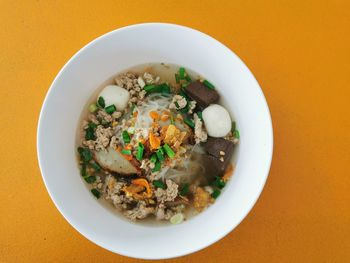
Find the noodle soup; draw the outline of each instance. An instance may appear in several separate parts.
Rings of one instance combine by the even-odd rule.
[[[239,133],[234,122],[226,109],[218,103],[220,96],[213,84],[191,71],[179,66],[154,63],[135,67],[118,75],[98,90],[83,113],[77,141],[78,159],[82,177],[86,182],[92,194],[98,199],[103,199],[112,207],[130,220],[139,221],[169,222],[173,224],[181,223],[192,215],[200,213],[215,202],[233,172],[232,157],[235,146],[239,140]]]

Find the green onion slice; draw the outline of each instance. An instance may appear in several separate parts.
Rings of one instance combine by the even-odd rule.
[[[236,122],[234,121],[233,120],[231,128],[231,131],[233,134],[236,129]]]
[[[152,170],[152,172],[155,172],[160,171],[161,167],[161,163],[158,161],[156,161],[155,166]]]
[[[97,105],[101,107],[101,108],[105,108],[105,102],[104,98],[100,96],[97,101]]]
[[[185,79],[185,76],[186,72],[184,67],[180,67],[179,70],[179,78],[181,79]]]
[[[185,184],[184,184],[180,191],[180,195],[182,196],[186,196],[188,194],[189,190],[189,184],[187,183]]]
[[[184,121],[186,124],[192,128],[195,128],[195,125],[193,121],[187,118],[185,118]]]
[[[178,75],[176,72],[175,77],[176,83],[179,83],[180,81],[179,73]]]
[[[159,162],[163,162],[165,160],[164,153],[163,149],[161,148],[159,148],[156,152],[157,157],[159,161]]]
[[[122,137],[125,144],[130,143],[131,140],[129,134],[125,129],[122,133]]]
[[[215,86],[207,80],[204,80],[203,83],[207,88],[212,89],[214,90],[215,88]]]
[[[111,105],[107,107],[106,106],[105,111],[109,114],[111,114],[116,111],[116,109],[115,105]]]
[[[98,108],[96,104],[94,103],[89,106],[89,111],[92,113],[96,112]]]
[[[82,161],[85,163],[89,162],[92,158],[92,154],[88,148],[78,147],[78,151],[80,155]]]
[[[213,181],[212,185],[217,187],[221,189],[225,187],[225,183],[220,177],[216,176],[214,181]]]
[[[100,198],[101,194],[97,189],[93,188],[92,190],[91,188],[91,192],[98,200]]]
[[[157,155],[156,154],[152,154],[150,160],[152,163],[156,163],[157,161]]]
[[[125,149],[121,150],[121,153],[125,155],[131,155],[131,150],[130,150]]]
[[[140,161],[142,160],[144,151],[144,145],[141,143],[139,143],[137,149],[136,159]]]
[[[173,158],[175,155],[175,153],[168,144],[164,144],[163,147],[163,148],[165,152],[169,157],[169,158]]]
[[[234,133],[234,137],[238,139],[240,138],[240,135],[238,130],[235,130]]]
[[[170,223],[173,224],[178,224],[182,223],[184,219],[184,215],[182,213],[178,213],[174,215],[170,218]]]
[[[89,176],[84,178],[87,183],[91,184],[95,182],[96,180],[96,176]]]
[[[214,189],[213,193],[211,195],[215,200],[221,193],[222,192],[218,189]]]
[[[97,171],[97,172],[101,170],[101,166],[97,163],[96,162],[92,162],[91,164],[90,162],[91,167],[96,171]]]
[[[168,84],[164,83],[163,83],[159,85],[146,85],[144,88],[147,94],[154,93],[158,93],[169,94],[170,92],[170,88]]]
[[[165,189],[165,185],[162,181],[158,180],[154,180],[156,181],[153,181],[153,185],[158,188]]]

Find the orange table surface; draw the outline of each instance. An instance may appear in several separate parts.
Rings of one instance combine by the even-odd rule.
[[[350,1],[115,1],[9,1],[1,0],[0,5],[1,26],[0,37],[1,156],[0,161],[0,262],[139,262],[143,261],[114,254],[90,242],[73,229],[60,214],[49,197],[42,180],[38,166],[36,154],[36,131],[39,112],[46,93],[54,77],[69,58],[83,46],[95,38],[111,30],[131,24],[145,22],[169,22],[193,27],[211,35],[225,44],[240,56],[259,81],[270,107],[273,122],[275,141],[273,162],[268,180],[262,195],[253,209],[242,223],[226,237],[206,249],[184,257],[169,260],[169,262],[350,262],[350,80]]]

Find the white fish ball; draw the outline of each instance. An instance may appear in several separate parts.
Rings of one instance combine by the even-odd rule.
[[[115,105],[116,109],[119,111],[121,111],[125,109],[130,98],[130,95],[128,91],[116,85],[107,85],[101,92],[98,97],[103,97],[103,98],[105,102],[105,106],[107,107],[111,105]]]
[[[230,132],[232,124],[230,116],[228,112],[225,108],[220,105],[216,104],[212,104],[203,110],[202,115],[205,126],[209,136],[219,138],[219,137],[223,137],[225,136]]]

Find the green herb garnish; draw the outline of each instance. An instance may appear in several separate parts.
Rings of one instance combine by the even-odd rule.
[[[137,149],[136,159],[140,161],[142,160],[144,151],[144,145],[141,143],[139,143]]]
[[[185,107],[179,110],[180,112],[184,114],[188,112],[189,110],[189,103],[187,100],[187,103]]]
[[[187,118],[185,118],[184,121],[187,125],[194,129],[195,127],[195,125],[193,121]]]
[[[152,182],[153,185],[158,188],[165,189],[165,185],[162,181],[158,180],[156,180]]]
[[[96,112],[98,108],[96,104],[94,103],[89,106],[89,111],[92,113]]]
[[[170,88],[168,84],[164,83],[163,83],[159,85],[146,85],[144,88],[147,94],[154,93],[158,93],[169,94],[170,92]]]
[[[159,148],[156,152],[157,157],[159,161],[159,162],[163,162],[165,160],[164,153],[163,149],[161,148]]]
[[[197,113],[197,117],[198,116],[200,120],[203,120],[202,113],[202,111],[198,111]]]
[[[131,139],[128,132],[124,130],[122,133],[122,137],[125,144],[130,143]]]
[[[85,139],[88,140],[95,140],[96,138],[94,133],[97,126],[95,123],[90,122],[88,125],[88,126],[85,130]]]
[[[235,130],[233,134],[235,138],[239,139],[240,137],[239,131],[237,130]]]
[[[213,181],[212,185],[217,187],[221,189],[225,187],[225,183],[220,177],[216,176],[214,181]]]
[[[96,180],[96,176],[86,176],[88,177],[84,177],[85,181],[90,184],[94,183]]]
[[[161,84],[157,86],[161,88],[161,93],[166,94],[170,94],[170,88],[168,84],[164,83]]]
[[[85,135],[85,139],[88,140],[95,140],[96,138],[94,134],[94,130],[90,129],[86,129],[85,132],[86,132]]]
[[[100,198],[101,194],[97,189],[93,188],[92,190],[91,188],[91,192],[98,200]]]
[[[207,88],[214,90],[215,88],[215,86],[207,80],[204,80],[203,83]]]
[[[83,178],[87,176],[86,164],[84,162],[81,167],[81,175]]]
[[[105,102],[104,98],[100,96],[97,101],[97,105],[101,107],[101,108],[105,108]]]
[[[179,78],[181,79],[185,79],[185,76],[186,72],[184,67],[180,67],[179,70]]]
[[[180,81],[179,75],[176,73],[175,76],[176,83],[179,83]]]
[[[89,162],[92,158],[92,154],[88,148],[78,147],[78,151],[80,155],[82,161],[85,163]]]
[[[188,185],[187,183],[183,185],[180,191],[180,195],[182,196],[186,196],[188,194],[189,190],[189,183]]]
[[[237,122],[233,121],[231,127],[231,131],[233,134],[236,129],[236,123]]]
[[[116,109],[115,105],[111,105],[107,107],[106,106],[105,111],[109,114],[111,114],[116,111]]]
[[[215,200],[221,193],[222,192],[218,189],[214,189],[213,193],[211,195]]]
[[[173,158],[175,155],[175,153],[168,144],[164,144],[163,147],[163,148],[165,152],[169,157],[169,158]]]
[[[131,150],[124,149],[120,151],[122,152],[121,153],[125,155],[131,155],[132,154]]]
[[[101,166],[95,162],[91,162],[93,163],[90,163],[90,165],[94,170],[98,172],[99,171],[101,170]]]
[[[155,172],[160,171],[161,167],[161,163],[158,161],[156,161],[155,166],[152,170],[152,172]]]
[[[152,163],[156,163],[157,161],[157,155],[156,154],[152,154],[150,160]]]
[[[88,128],[95,129],[97,128],[97,124],[96,124],[92,122],[91,121],[88,125]]]
[[[191,82],[192,80],[191,78],[186,71],[184,67],[180,67],[179,70],[178,75],[178,79],[181,80],[186,80],[187,82]],[[176,75],[175,76],[176,78]]]

